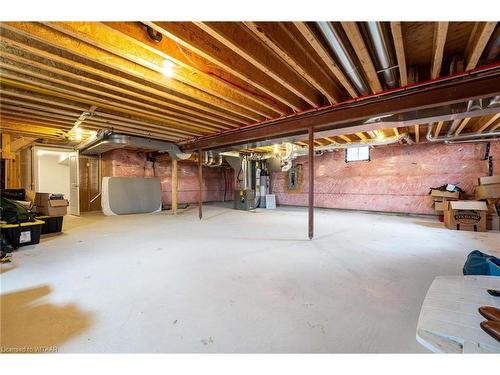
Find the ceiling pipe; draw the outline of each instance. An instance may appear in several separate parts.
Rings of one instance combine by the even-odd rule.
[[[392,89],[398,86],[395,70],[395,65],[391,64],[389,50],[384,33],[384,31],[380,22],[371,21],[366,23],[368,32],[372,42],[379,64],[380,69],[384,78],[386,84],[389,89]]]
[[[490,137],[496,137],[500,136],[500,131],[497,131],[485,133],[481,133],[467,134],[455,136],[448,134],[446,136],[438,137],[432,137],[432,128],[433,128],[432,124],[429,124],[427,130],[426,139],[430,142],[434,142],[457,143],[457,141],[474,141],[486,138],[490,141]]]
[[[332,25],[330,22],[316,22],[321,32],[329,46],[352,83],[360,95],[367,95],[371,92],[363,80],[362,76],[358,70],[354,61],[351,57],[346,46],[337,30]]]
[[[456,144],[469,143],[488,142],[500,140],[500,138],[488,138],[484,139],[467,140],[457,141],[444,141],[445,144]]]
[[[497,26],[494,33],[491,38],[490,41],[488,48],[487,47],[486,63],[490,63],[496,61],[497,58],[500,52],[500,26],[497,25]]]
[[[447,132],[446,137],[451,137],[456,130],[462,120],[460,119],[455,119],[450,126]]]

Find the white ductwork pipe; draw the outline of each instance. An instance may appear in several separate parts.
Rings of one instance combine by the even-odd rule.
[[[392,144],[404,141],[408,144],[412,144],[413,142],[407,132],[399,135],[388,137],[381,139],[368,139],[353,143],[335,143],[328,145],[314,147],[315,155],[319,156],[326,152],[331,152],[340,149],[344,149],[353,147],[372,146],[380,146]],[[292,165],[292,160],[300,156],[304,156],[308,154],[308,147],[299,147],[295,144],[287,143],[285,155],[279,156],[282,162],[282,171],[286,171],[290,169]]]
[[[496,131],[485,133],[467,134],[455,136],[449,133],[445,136],[439,137],[432,137],[432,125],[429,125],[427,129],[426,139],[430,142],[458,143],[458,141],[481,141],[486,139],[490,139],[492,137],[496,137],[500,136],[500,131]]]
[[[368,32],[372,41],[373,47],[378,60],[380,69],[384,78],[386,84],[389,89],[394,88],[398,86],[397,81],[395,70],[395,66],[391,63],[390,58],[389,49],[387,45],[382,24],[379,22],[372,21],[366,23]]]
[[[364,82],[362,76],[359,72],[354,61],[351,57],[337,30],[332,25],[330,22],[316,22],[319,28],[334,55],[357,90],[362,95],[367,95],[370,91]]]

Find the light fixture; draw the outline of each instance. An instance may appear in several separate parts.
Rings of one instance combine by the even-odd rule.
[[[164,60],[162,63],[161,70],[162,74],[168,77],[172,77],[174,74],[173,70],[174,66],[174,64],[172,61],[168,60]]]
[[[379,140],[383,140],[385,138],[385,134],[380,130],[376,131],[377,133],[376,139],[377,138]]]
[[[80,141],[82,140],[82,129],[78,126],[76,126],[75,128],[74,126],[75,140]]]

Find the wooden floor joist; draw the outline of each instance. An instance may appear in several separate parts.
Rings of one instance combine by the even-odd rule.
[[[312,143],[319,145],[362,142],[405,133],[415,134],[415,142],[425,142],[421,127],[432,123],[431,133],[439,137],[444,127],[448,135],[477,134],[498,129],[498,113],[485,109],[476,117],[458,118],[430,116],[420,122],[414,117],[410,126],[389,125],[345,126],[348,121],[356,121],[427,105],[464,103],[469,100],[497,96],[499,61],[494,59],[497,22],[389,22],[383,29],[389,50],[390,69],[399,70],[399,86],[407,86],[403,91],[383,92],[384,82],[374,50],[376,46],[369,36],[364,22],[330,22],[331,26],[340,34],[347,58],[352,61],[359,77],[354,77],[346,64],[340,64],[339,52],[326,41],[316,22],[79,22],[2,22],[0,46],[0,126],[3,133],[54,139],[68,139],[68,132],[84,112],[93,112],[80,126],[87,131],[107,130],[176,142],[187,150],[197,150],[249,142],[249,150],[255,152],[271,152],[267,144],[274,137],[291,138],[295,144],[308,144],[301,138],[313,125],[317,138]],[[351,81],[358,78],[377,96],[359,98]],[[420,88],[421,80],[441,78],[450,72],[461,74],[442,81],[433,81]],[[480,63],[483,77],[474,71]],[[427,101],[427,94],[434,97],[432,102]],[[150,34],[155,33],[157,41]]]

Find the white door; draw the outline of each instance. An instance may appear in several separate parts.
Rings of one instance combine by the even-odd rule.
[[[80,216],[79,201],[79,173],[78,152],[72,152],[69,157],[69,162],[70,172],[69,170],[70,178],[70,195],[69,199],[70,203],[69,208],[69,213],[72,215]]]

